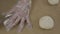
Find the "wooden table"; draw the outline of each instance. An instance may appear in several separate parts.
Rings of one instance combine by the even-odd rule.
[[[47,0],[32,0],[32,8],[30,12],[30,18],[33,25],[33,29],[31,30],[30,30],[25,27],[23,31],[20,33],[18,33],[19,34],[60,34],[60,4],[59,4],[56,6],[52,6],[48,4]],[[53,29],[49,30],[44,30],[39,27],[39,18],[41,18],[43,16],[47,16],[47,15],[52,17],[54,19],[55,23],[55,25]],[[17,1],[18,0],[0,0],[0,13],[7,12]],[[8,32],[7,33],[4,27],[1,27],[4,25],[0,25],[0,34],[18,34],[16,31],[18,26],[16,26],[11,30]]]

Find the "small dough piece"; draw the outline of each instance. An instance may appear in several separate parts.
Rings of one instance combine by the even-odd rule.
[[[48,0],[48,3],[52,5],[57,5],[59,2],[59,0]]]
[[[41,18],[40,17],[39,24],[40,28],[47,29],[52,29],[54,26],[54,20],[49,16],[45,16]]]

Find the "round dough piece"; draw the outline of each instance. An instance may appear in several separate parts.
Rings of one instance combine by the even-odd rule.
[[[59,2],[59,0],[48,0],[48,3],[52,5],[57,5]]]
[[[40,17],[39,24],[40,28],[47,29],[52,29],[54,26],[54,20],[49,16],[45,16],[41,18]]]

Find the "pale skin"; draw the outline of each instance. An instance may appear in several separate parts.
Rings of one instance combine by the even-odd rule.
[[[24,27],[24,24],[26,20],[26,23],[27,23],[28,28],[30,28],[31,29],[32,28],[32,25],[29,18],[30,8],[31,8],[31,0],[18,0],[18,3],[16,5],[13,6],[13,8],[6,14],[6,16],[5,16],[7,19],[4,21],[4,25],[6,28],[8,32],[10,29],[13,28],[15,25],[18,24],[18,22],[20,22],[18,27],[18,32],[21,32]],[[8,18],[7,17],[8,17]]]

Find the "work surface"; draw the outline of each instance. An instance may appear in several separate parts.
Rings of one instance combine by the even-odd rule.
[[[32,25],[33,23],[33,28],[34,29],[30,30],[25,27],[22,32],[18,33],[19,34],[60,34],[60,4],[59,4],[56,6],[52,6],[48,4],[47,0],[32,0],[32,7],[30,13],[30,17]],[[41,18],[43,16],[47,16],[47,15],[52,17],[54,19],[55,23],[55,25],[53,29],[49,30],[44,30],[39,27],[39,18]],[[0,13],[7,12],[17,1],[18,0],[0,0]],[[12,30],[11,29],[8,33],[4,27],[1,27],[4,25],[0,25],[0,34],[17,34],[16,29],[17,31],[17,26],[15,26]]]

